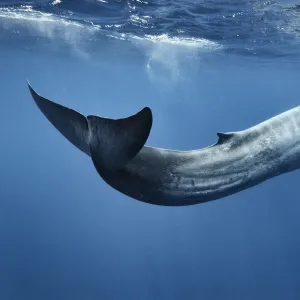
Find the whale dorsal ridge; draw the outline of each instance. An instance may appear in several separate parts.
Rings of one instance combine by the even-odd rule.
[[[219,139],[218,140],[218,144],[221,144],[227,141],[233,137],[234,135],[234,133],[226,133],[218,132],[217,135]]]

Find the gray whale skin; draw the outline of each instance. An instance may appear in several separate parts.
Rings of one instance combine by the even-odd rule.
[[[225,197],[236,193],[261,183],[268,179],[300,168],[300,106],[292,109],[246,130],[229,133],[218,133],[219,138],[216,144],[203,149],[188,151],[177,151],[144,146],[149,135],[152,125],[152,114],[150,109],[146,107],[136,114],[130,117],[122,119],[111,119],[90,115],[86,117],[75,111],[55,103],[37,94],[28,83],[29,89],[36,104],[43,113],[62,135],[66,137],[72,144],[91,157],[96,170],[105,182],[118,191],[134,199],[148,203],[167,206],[181,206],[201,203]]]

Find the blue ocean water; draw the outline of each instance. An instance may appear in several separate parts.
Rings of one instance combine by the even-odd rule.
[[[112,189],[101,180],[89,159],[59,135],[34,105],[26,85],[27,78],[36,90],[45,97],[86,114],[97,114],[113,118],[130,116],[146,105],[152,108],[154,121],[147,145],[184,150],[205,147],[217,141],[216,132],[242,130],[299,104],[300,5],[295,1],[188,1],[55,0],[51,1],[0,1],[1,138],[0,175],[0,300],[61,299],[65,300],[124,299],[231,299],[296,299],[300,297],[299,175],[297,170],[230,197],[196,206],[171,208],[150,205],[133,200]]]

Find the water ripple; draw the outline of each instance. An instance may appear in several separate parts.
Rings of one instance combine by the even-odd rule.
[[[195,45],[195,41],[206,41],[223,46],[224,51],[244,55],[275,57],[299,56],[300,36],[300,6],[291,2],[287,4],[277,1],[211,0],[207,1],[185,0],[159,0],[155,1],[141,0],[54,0],[50,1],[17,1],[13,3],[9,1],[2,1],[0,7],[0,19],[6,19],[31,20],[36,19],[47,23],[54,22],[86,27],[90,30],[103,30],[108,31],[108,35],[123,37],[128,36],[147,39],[154,41],[168,41],[175,44]]]

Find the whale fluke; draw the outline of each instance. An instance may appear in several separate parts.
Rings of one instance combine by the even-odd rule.
[[[119,169],[123,167],[135,157],[147,141],[152,125],[152,113],[150,108],[146,107],[136,114],[127,118],[117,119],[110,119],[91,115],[87,117],[89,129],[91,133],[90,138],[90,152],[95,166],[99,171],[104,168],[106,169],[113,170]]]
[[[27,81],[30,92],[36,104],[42,112],[58,131],[75,146],[88,155],[90,155],[88,141],[89,133],[87,119],[82,115],[74,110],[68,108],[51,101],[39,95],[31,86],[28,81]]]
[[[145,144],[151,131],[152,123],[152,113],[149,107],[145,107],[138,113],[127,118],[117,119],[111,119],[98,116],[90,115],[86,117],[76,111],[63,106],[49,100],[41,96],[32,88],[28,81],[28,87],[35,102],[39,108],[56,129],[75,146],[88,155],[92,157],[94,164],[97,165],[97,169],[113,170],[124,167],[130,160],[132,160]]]

